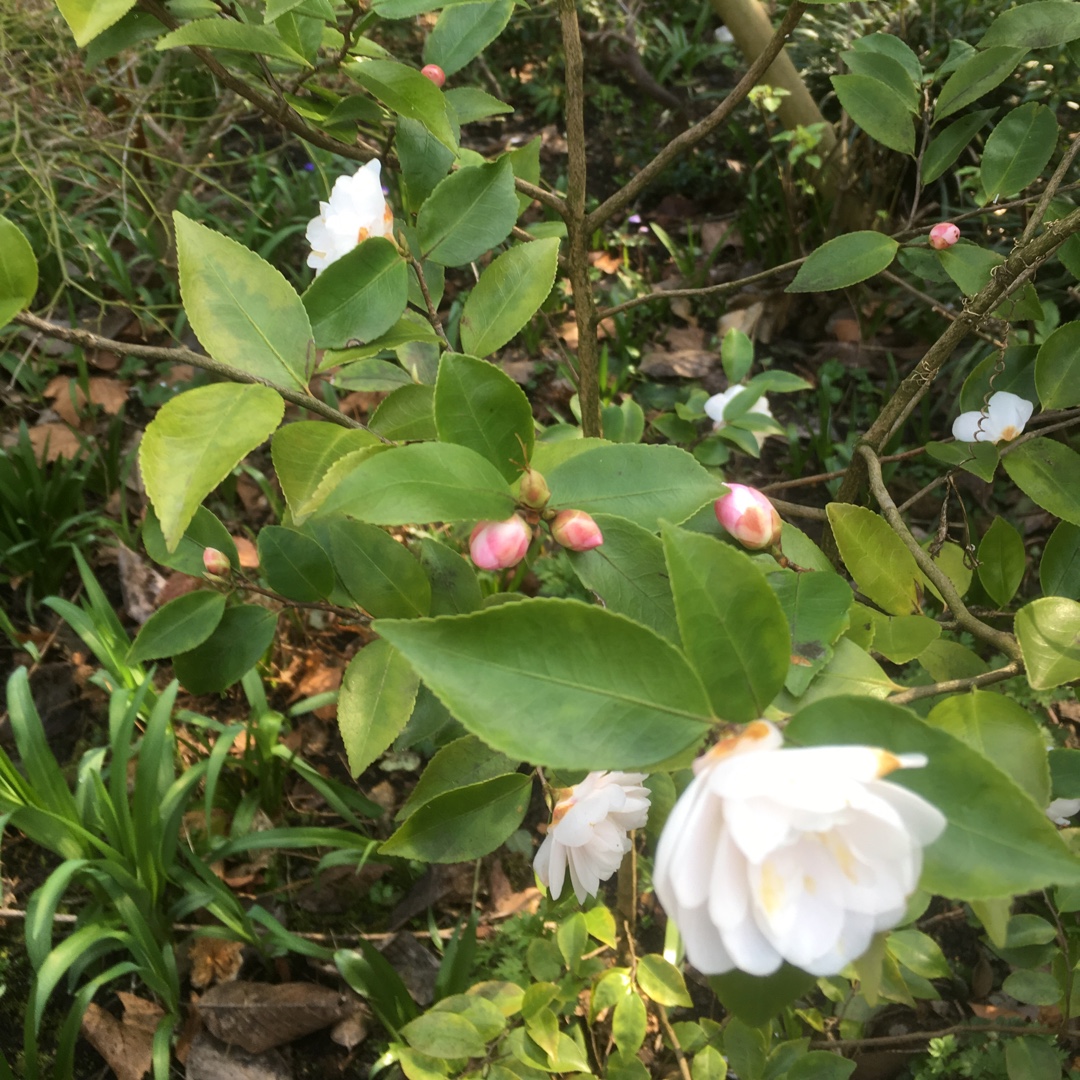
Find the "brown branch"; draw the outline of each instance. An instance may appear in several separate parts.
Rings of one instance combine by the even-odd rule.
[[[776,499],[770,496],[770,501],[779,513],[792,517],[796,517],[813,520],[826,521],[827,515],[825,510],[817,507],[811,507]]]
[[[1080,150],[1080,136],[1074,134],[1072,141],[1051,177],[1036,206],[1026,226],[1021,239],[1021,243],[1028,241],[1041,223],[1052,199],[1060,187],[1068,171]]]
[[[912,687],[887,698],[891,704],[903,705],[916,700],[948,693],[956,693],[1003,681],[1021,673],[1024,669],[1023,664],[1018,661],[1014,661],[1000,668],[969,677],[952,679],[932,684]]]
[[[677,1036],[671,1024],[665,1007],[657,1003],[656,1008],[659,1022],[672,1046],[675,1054],[681,1077],[685,1080],[692,1080],[692,1074],[684,1052]]]
[[[1061,1035],[1061,1028],[1053,1028],[1042,1025],[1002,1024],[959,1024],[940,1029],[904,1033],[895,1035],[848,1039],[819,1039],[811,1041],[809,1048],[846,1051],[906,1045],[957,1034],[981,1034],[996,1032],[1017,1035]]]

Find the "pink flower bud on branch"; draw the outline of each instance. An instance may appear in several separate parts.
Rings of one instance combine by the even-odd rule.
[[[599,546],[603,543],[603,535],[596,523],[590,515],[581,510],[565,510],[559,512],[551,523],[552,536],[561,545],[573,551],[584,552]]]
[[[475,526],[470,537],[470,556],[474,564],[481,569],[492,570],[514,567],[524,558],[531,540],[531,530],[525,521],[515,513],[508,519],[502,522],[482,521]]]
[[[735,483],[728,483],[728,494],[715,501],[714,507],[717,518],[724,529],[745,547],[751,550],[761,550],[779,544],[781,538],[782,522],[771,502],[763,493],[751,487]]]
[[[209,575],[216,577],[227,577],[231,572],[231,563],[227,555],[217,549],[207,547],[203,552],[203,562],[204,568]]]
[[[944,250],[956,244],[960,237],[960,230],[954,223],[942,222],[932,228],[929,235],[929,245],[936,250]]]

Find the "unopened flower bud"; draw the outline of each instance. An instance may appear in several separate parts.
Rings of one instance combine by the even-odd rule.
[[[438,65],[432,64],[428,64],[421,69],[421,73],[438,87],[440,88],[444,85],[446,77],[444,70]]]
[[[539,510],[546,506],[550,496],[550,491],[542,474],[529,467],[521,478],[519,492],[519,502],[530,509]]]
[[[936,250],[944,250],[956,244],[960,237],[960,230],[954,223],[942,222],[932,228],[929,235],[929,245]]]
[[[761,550],[778,544],[781,538],[782,522],[771,502],[763,493],[751,487],[734,483],[728,483],[728,494],[715,501],[714,507],[717,518],[724,529],[745,547],[751,550]]]
[[[524,558],[531,540],[531,531],[527,523],[515,513],[508,519],[502,522],[482,521],[476,525],[470,537],[470,556],[475,566],[485,570],[496,570],[515,566]]]
[[[551,524],[552,537],[561,545],[573,551],[584,552],[599,546],[603,543],[603,535],[593,518],[582,510],[564,510],[557,514]]]
[[[207,573],[216,577],[227,577],[231,571],[231,563],[227,555],[217,549],[208,547],[203,550],[203,564]]]

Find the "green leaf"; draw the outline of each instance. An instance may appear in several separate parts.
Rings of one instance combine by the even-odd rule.
[[[431,585],[430,615],[464,614],[478,609],[481,605],[482,598],[475,570],[467,559],[449,547],[433,539],[424,537],[420,541],[419,559]]]
[[[894,34],[879,32],[857,39],[850,47],[858,53],[878,54],[889,57],[900,64],[905,71],[912,86],[917,87],[923,82],[923,72],[917,56],[905,42]]]
[[[420,681],[410,666],[392,646],[380,639],[363,646],[348,664],[342,683],[338,705],[338,721],[352,776],[356,778],[386,750],[405,726],[412,712]]]
[[[1026,561],[1024,543],[1016,529],[1002,518],[996,516],[979,545],[977,556],[979,579],[987,593],[999,606],[1004,607],[1010,602],[1023,579]]]
[[[785,1080],[847,1080],[856,1069],[857,1062],[828,1051],[809,1051],[797,1059],[785,1075]]]
[[[403,820],[436,797],[464,786],[475,784],[501,776],[514,773],[518,763],[490,748],[474,735],[465,735],[441,748],[430,761],[406,801],[397,814],[396,820]]]
[[[1044,594],[1060,596],[1080,601],[1080,526],[1062,521],[1056,526],[1045,546],[1039,569],[1040,582]]]
[[[931,937],[914,929],[890,931],[887,941],[887,948],[897,961],[917,975],[925,979],[951,978],[952,971],[940,947]]]
[[[416,69],[392,60],[367,59],[345,67],[346,72],[392,111],[423,124],[438,141],[456,153],[457,140],[449,118],[446,101],[441,91]]]
[[[541,137],[537,136],[526,143],[506,152],[506,156],[511,160],[515,178],[538,186],[540,182],[540,161]],[[540,239],[545,234],[549,239],[553,236],[557,238],[565,235],[565,224],[561,221],[553,222],[537,222],[529,226],[530,233]],[[517,196],[519,218],[532,204],[532,198],[528,195],[522,193]],[[546,226],[552,227],[555,231],[542,234],[540,230]]]
[[[396,363],[375,358],[367,358],[353,363],[349,363],[333,374],[332,379],[335,388],[346,390],[356,390],[368,392],[385,392],[411,385],[413,381],[409,373]]]
[[[1054,749],[1048,752],[1052,783],[1052,794],[1054,798],[1080,798],[1080,750],[1068,749]]]
[[[423,568],[410,551],[381,528],[335,515],[325,522],[333,565],[339,579],[357,604],[374,617],[411,618],[427,615],[430,609],[431,587]]]
[[[402,195],[406,210],[415,213],[442,179],[447,175],[455,160],[455,153],[430,133],[425,125],[418,120],[400,117],[396,126],[395,146],[401,168],[402,185]]]
[[[349,986],[365,997],[380,1021],[391,1034],[396,1034],[399,1028],[417,1015],[417,1007],[397,972],[373,945],[361,939],[354,950],[340,950],[333,955],[335,964]]]
[[[1004,258],[999,254],[977,246],[967,241],[962,240],[951,248],[938,252],[937,256],[945,271],[966,296],[973,296],[989,282],[993,269],[1004,262]]]
[[[174,551],[169,551],[152,505],[147,510],[142,529],[142,539],[148,555],[154,562],[194,577],[202,578],[205,572],[202,555],[207,548],[213,548],[225,554],[234,568],[240,564],[235,543],[225,527],[215,515],[203,506],[199,506]]]
[[[323,504],[321,513],[342,512],[360,520],[380,525],[478,520],[506,520],[514,510],[514,500],[506,481],[493,465],[474,451],[462,446],[446,443],[421,443],[393,449],[362,461],[342,479]]]
[[[477,3],[461,3],[444,9],[426,39],[423,56],[425,64],[438,64],[448,76],[453,75],[481,53],[502,31],[508,23],[514,7],[514,0],[484,0]]]
[[[531,407],[523,391],[509,376],[489,362],[459,353],[446,353],[440,362],[434,397],[435,422],[440,441],[469,447],[491,462],[508,481],[516,478],[530,458],[534,442],[534,424]]]
[[[206,590],[197,590],[170,601],[152,615],[142,627],[128,654],[128,662],[134,663],[167,657],[190,650],[203,643],[213,632],[221,620],[225,607],[225,596],[219,593]]]
[[[576,573],[584,586],[599,596],[607,609],[626,616],[652,629],[675,644],[679,643],[679,630],[661,541],[654,534],[624,518],[598,513],[594,518],[604,537],[602,545],[587,552],[570,552],[569,557]]]
[[[852,600],[852,590],[840,576],[830,570],[813,572],[784,571],[768,575],[768,580],[780,603],[789,625],[791,638],[790,663],[785,679],[785,687],[797,697],[803,693],[811,680],[832,656],[831,646],[849,625]]]
[[[931,184],[941,176],[956,160],[975,135],[995,113],[996,109],[984,109],[965,115],[948,126],[929,143],[923,157],[921,180],[924,185]]]
[[[1080,37],[1080,6],[1073,0],[1030,0],[1024,4],[998,14],[992,21],[978,44],[979,49],[1002,46],[1030,49],[1058,47]]]
[[[1007,1040],[1005,1047],[1006,1068],[1009,1080],[1059,1080],[1062,1074],[1062,1062],[1053,1042],[1048,1039],[1029,1036]],[[1058,6],[1055,4],[1048,4],[1044,6]]]
[[[706,733],[711,717],[703,688],[684,657],[663,638],[621,616],[573,601],[550,599],[500,605],[470,615],[406,621],[379,621],[376,629],[404,654],[427,684],[467,729],[512,758],[560,768],[627,769],[664,760],[693,745]],[[536,723],[522,723],[523,716],[511,703],[534,703]]]
[[[370,421],[370,429],[385,438],[399,441],[416,440],[435,440],[436,432],[433,411],[434,388],[426,385],[405,385],[394,391],[378,406]]]
[[[29,306],[36,294],[38,282],[38,267],[31,246],[20,229],[6,217],[0,214],[0,327],[6,325],[16,313]]]
[[[1039,349],[1035,365],[1035,378],[1040,400],[1044,409],[1054,409],[1069,408],[1080,404],[1080,321],[1073,321],[1062,325],[1049,335]]]
[[[918,584],[921,575],[913,556],[884,519],[868,509],[849,504],[830,503],[825,509],[845,565],[861,591],[888,613],[898,615],[919,613]]]
[[[958,67],[946,82],[939,94],[935,109],[935,123],[956,112],[975,101],[996,87],[1008,77],[1027,54],[1028,49],[999,46],[976,53]]]
[[[437,345],[439,340],[428,320],[416,312],[406,310],[403,316],[387,331],[375,339],[362,346],[355,346],[340,350],[327,350],[319,367],[320,372],[343,364],[347,367],[357,361],[374,358],[385,351],[395,351],[403,346],[419,343]]]
[[[395,326],[405,310],[408,294],[408,266],[391,241],[381,237],[371,237],[331,264],[317,277],[302,296],[302,302],[310,321],[316,349],[342,349],[351,341],[368,342],[378,338]]]
[[[328,597],[335,587],[334,570],[328,555],[314,539],[291,528],[265,525],[258,535],[258,549],[260,568],[270,588],[287,599],[302,602],[314,602]]]
[[[903,64],[897,58],[872,50],[859,50],[852,49],[840,55],[851,73],[867,77],[891,90],[906,110],[914,116],[919,116],[919,88]]]
[[[616,1005],[612,1015],[612,1037],[617,1047],[624,1052],[636,1054],[643,1044],[647,1028],[647,1013],[644,1003],[636,993],[626,994]]]
[[[188,46],[199,46],[268,56],[287,61],[305,67],[311,66],[304,56],[286,44],[276,28],[242,23],[217,17],[211,17],[187,23],[166,34],[158,40],[155,46],[156,51]]]
[[[880,233],[871,231],[858,231],[834,238],[812,252],[800,268],[795,278],[785,291],[790,292],[822,292],[844,288],[867,279],[884,270],[891,264],[899,247],[898,242]]]
[[[514,113],[514,107],[475,87],[466,86],[444,90],[444,96],[452,108],[458,121],[462,125],[498,115]]]
[[[284,401],[275,391],[263,386],[222,383],[189,390],[167,402],[148,426],[139,448],[139,462],[146,490],[153,504],[169,551],[174,551],[203,498],[213,490],[249,452],[264,442],[280,423],[284,410]]]
[[[259,660],[273,641],[277,619],[276,613],[255,605],[240,605],[226,609],[217,627],[208,639],[193,650],[174,656],[173,665],[177,678],[191,694],[206,694],[221,691],[241,679]]]
[[[926,722],[951,734],[976,750],[1006,773],[1042,808],[1050,800],[1050,777],[1046,750],[1039,726],[1027,711],[1010,699],[996,693],[974,691],[967,694],[950,696],[935,706],[927,717]]]
[[[1037,397],[1034,375],[1034,366],[1038,350],[1034,345],[1015,345],[1007,348],[1004,354],[1004,371],[1000,370],[1002,356],[999,350],[992,350],[978,363],[972,369],[962,386],[959,399],[959,411],[978,411],[983,408],[986,398],[995,391],[1006,390],[1033,402]]]
[[[887,676],[879,664],[862,648],[846,637],[841,637],[834,646],[832,656],[798,699],[791,698],[784,692],[778,698],[775,705],[783,711],[793,712],[815,702],[840,695],[864,695],[870,698],[884,698],[897,689],[897,685]]]
[[[487,1050],[486,1043],[473,1023],[461,1015],[432,1010],[410,1021],[400,1032],[413,1049],[433,1057],[444,1058],[464,1058],[484,1056]]]
[[[988,482],[992,481],[1001,458],[996,445],[988,442],[964,443],[946,443],[930,441],[924,447],[931,458],[953,466],[957,466]]]
[[[77,46],[81,48],[118,21],[135,6],[135,0],[57,0],[57,6],[72,32]]]
[[[783,610],[765,577],[746,554],[711,537],[666,527],[662,536],[684,651],[702,679],[716,715],[731,722],[744,722],[760,717],[784,684],[790,661],[790,632]]]
[[[937,683],[957,678],[966,678],[985,673],[989,666],[971,650],[956,642],[940,638],[928,645],[918,657],[919,662]]]
[[[483,271],[479,280],[465,301],[459,326],[463,352],[482,357],[491,354],[507,343],[525,326],[547,297],[554,282],[560,241],[553,238],[516,245],[500,255]]]
[[[659,1004],[667,1007],[690,1006],[692,1003],[681,972],[661,956],[656,954],[647,954],[639,958],[636,973],[638,985],[649,998]]]
[[[913,156],[915,147],[915,128],[913,115],[907,104],[890,85],[867,74],[833,75],[830,80],[839,100],[854,122],[876,141],[891,149]]]
[[[487,855],[505,841],[519,826],[528,806],[532,784],[530,776],[514,773],[464,786],[434,797],[415,810],[404,823],[380,848],[383,854],[440,863],[466,862]]]
[[[1080,602],[1059,597],[1045,597],[1036,600],[1022,608],[1016,615],[1014,629],[1018,637],[1031,688],[1038,690],[1049,689],[1080,679]]]
[[[662,520],[678,523],[683,522],[706,503],[719,497],[723,490],[719,481],[686,452],[676,447],[644,444],[608,444],[591,449],[565,460],[544,474],[551,492],[551,507],[580,509],[592,514],[610,514],[626,518],[651,531],[657,530]]]
[[[832,698],[797,713],[785,732],[791,742],[806,745],[875,745],[895,753],[924,753],[928,759],[927,767],[896,770],[888,780],[914,791],[938,807],[949,819],[945,834],[925,850],[921,887],[931,893],[958,899],[975,900],[1014,895],[1055,884],[1080,883],[1080,866],[1041,809],[1005,774],[978,753],[945,732],[925,724],[908,711],[887,703],[860,698]]]
[[[981,174],[986,203],[993,202],[1000,197],[1008,198],[1018,193],[1039,177],[1052,156],[1057,142],[1058,126],[1054,113],[1048,106],[1030,102],[1009,112],[995,127],[988,138],[982,155]]]
[[[1002,458],[1006,472],[1018,487],[1038,505],[1056,516],[1075,525],[1080,525],[1080,489],[1074,480],[1080,473],[1080,455],[1061,443],[1043,436],[1023,443]]]
[[[873,648],[891,662],[899,664],[907,663],[921,655],[929,645],[941,636],[941,626],[934,620],[922,615],[887,616],[871,611],[874,627]]]
[[[191,326],[204,348],[213,358],[250,374],[293,388],[305,388],[308,371],[314,366],[311,327],[303,303],[282,274],[241,244],[173,211],[182,299]]]
[[[709,984],[725,1008],[746,1025],[759,1028],[777,1015],[783,1008],[805,994],[814,984],[814,977],[785,963],[775,974],[764,977],[751,976],[736,970],[709,978]]]
[[[442,180],[421,207],[417,220],[417,228],[423,257],[445,266],[463,266],[478,259],[508,237],[519,213],[511,160],[504,156],[494,163],[462,168]]]

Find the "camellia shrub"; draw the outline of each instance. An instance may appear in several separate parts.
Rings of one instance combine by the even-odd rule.
[[[513,1],[373,0],[369,10],[327,0],[218,5],[66,0],[59,5],[79,44],[135,45],[153,16],[156,50],[188,49],[228,87],[302,139],[351,161],[306,230],[316,277],[302,294],[256,253],[177,211],[173,223],[184,312],[206,355],[168,351],[225,377],[169,400],[146,430],[138,457],[150,504],[142,538],[156,562],[214,580],[218,587],[165,605],[134,643],[140,659],[169,659],[189,692],[219,692],[253,668],[274,640],[277,612],[250,599],[231,536],[202,502],[250,452],[268,440],[286,514],[258,534],[261,586],[286,604],[322,604],[369,626],[375,637],[350,662],[339,697],[339,723],[354,776],[400,739],[456,721],[465,732],[433,756],[382,854],[437,864],[478,859],[517,831],[538,782],[554,810],[534,866],[553,901],[558,934],[529,948],[530,985],[488,982],[446,996],[423,1014],[368,949],[337,954],[344,978],[371,999],[393,1039],[386,1060],[410,1077],[642,1076],[649,1010],[685,1077],[849,1076],[854,1062],[808,1046],[827,1021],[804,1003],[815,984],[829,1002],[914,1001],[950,970],[935,942],[912,925],[935,896],[964,903],[1024,976],[1012,989],[1019,1000],[1069,1011],[1080,905],[1080,866],[1073,834],[1053,822],[1080,793],[1080,752],[1051,746],[1034,715],[997,686],[1018,675],[1038,694],[1080,681],[1080,455],[1071,443],[1080,415],[1079,323],[1066,321],[1036,344],[1012,326],[1042,318],[1043,268],[1079,270],[1080,214],[1061,194],[1080,141],[1065,142],[1048,104],[987,104],[992,92],[1028,61],[1075,56],[1080,3],[1039,0],[1005,11],[933,72],[896,36],[878,32],[857,40],[832,83],[852,122],[883,151],[910,159],[921,192],[966,153],[979,167],[958,222],[840,233],[801,260],[788,292],[845,290],[892,268],[919,289],[948,287],[954,304],[946,326],[862,434],[835,498],[817,515],[821,544],[791,522],[802,510],[724,477],[781,431],[765,395],[807,393],[808,381],[775,369],[752,375],[753,345],[735,330],[722,343],[729,390],[683,410],[694,447],[643,441],[629,409],[601,405],[597,305],[587,259],[590,242],[680,154],[718,129],[761,76],[806,8],[792,2],[770,44],[724,101],[601,204],[587,201],[581,41],[573,0],[558,0],[566,68],[568,168],[563,191],[542,184],[538,140],[487,159],[461,146],[460,131],[509,107],[454,77],[509,24]],[[890,493],[881,462],[888,446],[964,341],[992,323],[991,346],[962,375],[953,440],[924,446],[938,483],[965,473],[1014,485],[1058,523],[1038,560],[1039,597],[1015,600],[1034,553],[1005,519],[957,544],[944,502],[941,533],[921,543]],[[537,425],[524,392],[490,360],[530,322],[565,274],[577,317],[580,424]],[[36,259],[15,221],[0,221],[0,316],[88,345],[97,339],[35,317]],[[525,597],[515,589],[529,560],[559,544],[593,602]],[[635,832],[644,833],[653,889],[668,922],[663,954],[634,946]],[[380,23],[435,12],[420,68],[393,56],[377,41]],[[1025,228],[993,249],[964,236],[973,218],[1017,197],[1029,208]],[[365,426],[314,396],[316,378],[347,388],[393,388]],[[702,972],[732,1018],[723,1029],[698,1015],[670,1023],[666,1009],[690,1007],[682,964]],[[451,327],[439,313],[445,274],[474,263],[480,270]],[[618,871],[623,899],[615,916],[588,900]],[[918,662],[918,684],[900,687],[882,665]],[[1016,896],[1042,892],[1041,913],[1011,914]],[[620,948],[617,967],[596,960],[591,940]],[[968,602],[976,572],[993,612]],[[537,202],[548,219],[522,228],[522,212]],[[609,1042],[587,1033],[611,1009]],[[1034,1061],[1044,1043],[1017,1041]]]

